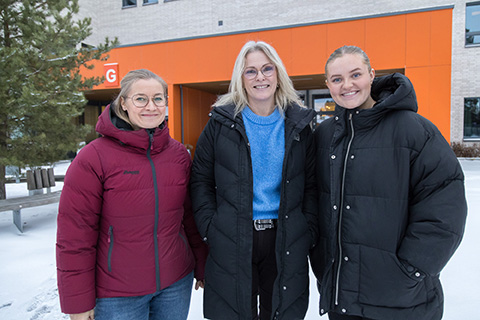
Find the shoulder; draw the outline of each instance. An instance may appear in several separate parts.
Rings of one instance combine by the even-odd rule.
[[[438,129],[431,121],[417,113],[412,111],[406,110],[397,110],[399,111],[392,112],[389,117],[386,118],[387,122],[395,122],[396,130],[400,130],[406,134],[419,135],[430,136],[440,134]]]
[[[178,157],[186,158],[190,158],[190,156],[187,149],[185,145],[178,141],[172,138],[170,138],[170,142],[169,144],[171,149],[176,153]]]

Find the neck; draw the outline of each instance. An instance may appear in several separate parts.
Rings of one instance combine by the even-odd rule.
[[[369,109],[373,107],[376,101],[370,96],[369,97],[363,104],[359,106],[359,109]]]
[[[271,115],[274,111],[275,109],[275,105],[272,103],[270,102],[262,104],[263,103],[249,103],[249,107],[252,111],[254,113],[260,116],[267,116]]]

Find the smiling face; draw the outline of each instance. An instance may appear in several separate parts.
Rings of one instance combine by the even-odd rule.
[[[260,115],[269,115],[275,109],[275,93],[277,86],[277,73],[273,64],[262,51],[253,51],[246,55],[245,62],[245,69],[243,77],[243,84],[248,96],[249,107],[256,113]],[[255,69],[257,73],[256,76],[250,79],[245,76],[245,72],[252,72]],[[271,66],[273,66],[273,73],[271,73]],[[263,75],[267,72],[267,76]]]
[[[121,99],[121,106],[123,110],[127,112],[129,120],[132,123],[135,130],[144,129],[156,128],[164,121],[166,113],[166,99],[162,84],[155,79],[139,79],[133,83],[127,97]],[[138,107],[134,105],[133,100],[134,95],[138,100],[137,105],[141,102],[142,96],[148,97],[148,101],[146,107]],[[155,97],[157,101],[157,105],[151,100]],[[163,98],[163,103],[161,103],[159,98]]]
[[[347,109],[352,109],[356,108],[365,109],[371,108],[375,102],[370,96],[371,87],[375,74],[374,70],[369,71],[367,66],[361,56],[357,54],[346,54],[330,62],[327,66],[327,78],[326,83],[332,97],[337,104]]]

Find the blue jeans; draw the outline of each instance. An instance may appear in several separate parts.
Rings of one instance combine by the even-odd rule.
[[[193,280],[193,272],[168,287],[149,295],[129,297],[101,298],[96,300],[95,315],[95,320],[183,320],[187,319],[190,303]]]

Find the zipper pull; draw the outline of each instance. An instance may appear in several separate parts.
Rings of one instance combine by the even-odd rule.
[[[152,133],[149,133],[150,151],[151,150],[153,150],[153,146],[154,138]]]

